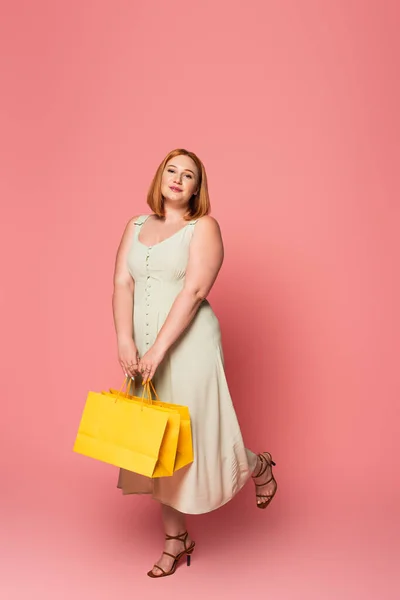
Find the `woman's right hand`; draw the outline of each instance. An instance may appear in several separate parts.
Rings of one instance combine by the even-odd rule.
[[[134,342],[132,338],[128,339],[124,339],[118,340],[118,356],[119,362],[123,370],[125,376],[134,377],[139,374],[138,369],[137,371],[139,360],[139,354]]]

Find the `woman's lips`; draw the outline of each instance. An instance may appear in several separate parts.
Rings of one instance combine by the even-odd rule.
[[[178,188],[171,186],[170,185],[170,189],[173,191],[178,192],[180,192],[183,191]]]

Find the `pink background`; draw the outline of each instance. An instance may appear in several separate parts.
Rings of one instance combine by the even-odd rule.
[[[2,382],[0,531],[1,555],[0,597],[4,599],[107,600],[112,597],[183,598],[251,596],[277,600],[398,599],[395,581],[399,531],[398,430],[399,238],[399,11],[397,1],[357,0],[216,1],[15,1],[1,2],[0,34],[1,220],[2,290],[1,294]],[[177,146],[198,152],[208,171],[213,213],[221,224],[226,248],[226,262],[209,299],[221,321],[228,378],[246,444],[257,451],[270,449],[277,461],[278,494],[267,511],[257,511],[251,483],[224,509],[188,520],[197,547],[191,566],[158,584],[144,575],[161,553],[162,536],[158,505],[145,497],[123,497],[116,488],[117,469],[71,452],[87,391],[122,384],[111,313],[112,276],[115,254],[125,224],[132,215],[148,212],[145,199],[150,180],[164,155]]]

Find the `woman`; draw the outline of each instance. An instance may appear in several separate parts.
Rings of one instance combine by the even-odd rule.
[[[194,462],[178,471],[171,477],[151,479],[120,468],[118,484],[124,494],[149,493],[160,502],[166,538],[164,552],[148,575],[152,577],[166,576],[174,572],[181,556],[190,555],[195,545],[185,527],[185,514],[200,514],[214,510],[226,503],[240,490],[251,475],[255,479],[258,508],[265,508],[276,492],[277,485],[272,473],[273,460],[269,453],[256,454],[245,448],[225,377],[219,323],[206,297],[212,288],[223,261],[223,244],[217,220],[208,215],[210,208],[205,168],[196,155],[182,148],[169,153],[159,166],[149,190],[147,201],[152,211],[151,215],[133,217],[127,224],[117,252],[114,277],[113,310],[117,339],[119,361],[126,376],[139,376],[144,384],[152,379],[161,400],[168,403],[184,404],[189,407],[193,438]]]

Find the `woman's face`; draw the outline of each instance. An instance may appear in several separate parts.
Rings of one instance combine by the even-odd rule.
[[[197,167],[193,160],[189,156],[183,155],[179,155],[169,160],[166,165],[162,175],[161,188],[162,197],[170,203],[175,203],[180,206],[186,205],[194,193],[198,192],[198,183],[199,175]]]

